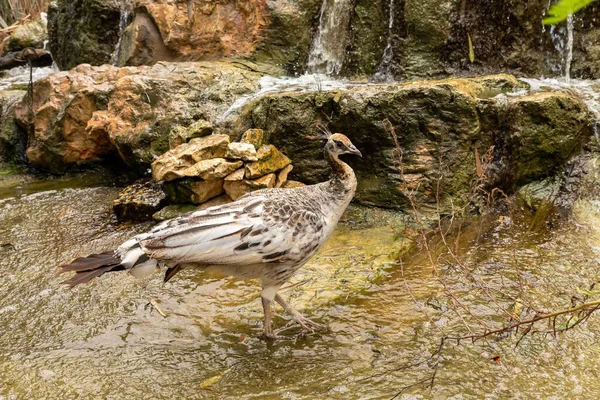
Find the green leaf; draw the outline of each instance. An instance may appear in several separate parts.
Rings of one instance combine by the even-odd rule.
[[[469,34],[468,35],[469,56],[469,59],[472,64],[475,60],[475,57],[473,47],[471,38]]]
[[[561,0],[555,4],[549,9],[547,13],[550,16],[542,20],[544,25],[554,25],[563,21],[566,20],[569,15],[573,14],[595,1],[596,0]]]

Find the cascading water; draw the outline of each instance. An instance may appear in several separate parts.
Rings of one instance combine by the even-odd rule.
[[[318,30],[313,42],[309,56],[308,65],[308,73],[320,73],[328,75],[339,75],[344,64],[352,5],[352,0],[323,0],[320,13],[320,17]]]
[[[131,6],[126,0],[121,3],[120,17],[119,26],[119,38],[116,46],[111,58],[112,65],[118,66],[120,60],[121,52],[122,41],[125,29],[128,26],[131,13]]]
[[[395,20],[395,0],[390,0],[389,11],[388,34],[387,43],[381,60],[379,65],[378,70],[374,77],[377,80],[392,80],[393,78],[391,68],[392,61],[394,56],[394,50],[393,46],[394,42],[393,37],[393,31]]]
[[[565,68],[565,72],[564,76],[567,83],[571,82],[570,81],[570,73],[571,65],[573,54],[573,34],[574,28],[573,19],[573,15],[569,14],[567,18],[567,38],[566,55]]]
[[[567,83],[570,79],[571,65],[573,56],[574,26],[573,16],[571,13],[566,20],[566,27],[560,27],[556,25],[552,25],[550,28],[550,35],[555,48],[558,52],[562,54],[562,65],[557,65],[553,66],[553,70],[558,73],[561,73]]]

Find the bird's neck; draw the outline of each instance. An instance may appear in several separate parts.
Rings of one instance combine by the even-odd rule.
[[[343,192],[344,195],[347,195],[352,198],[356,190],[357,181],[353,169],[347,164],[339,159],[337,155],[326,152],[326,156],[333,171],[333,178],[330,182],[336,187],[339,192]]]

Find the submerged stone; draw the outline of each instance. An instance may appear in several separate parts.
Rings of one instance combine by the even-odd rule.
[[[140,180],[129,186],[119,193],[118,198],[113,201],[113,209],[119,222],[128,221],[146,221],[152,219],[152,215],[162,208],[166,203],[166,195],[158,184],[148,180]]]

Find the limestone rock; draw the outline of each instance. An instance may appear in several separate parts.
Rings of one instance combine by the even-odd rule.
[[[258,161],[256,149],[252,144],[249,143],[233,142],[229,144],[225,158],[232,159],[237,159],[247,161]]]
[[[243,165],[242,161],[231,162],[223,158],[214,158],[201,161],[188,168],[183,171],[183,176],[192,177],[199,177],[205,180],[212,180],[224,178]]]
[[[212,135],[202,138],[198,138],[192,139],[189,143],[183,144],[171,150],[164,154],[152,163],[152,173],[155,181],[168,181],[186,176],[196,176],[187,174],[184,171],[198,162],[214,158],[219,158],[225,155],[230,138],[226,135]]]
[[[270,188],[274,188],[276,181],[276,175],[272,173],[258,179],[252,180],[230,181],[225,181],[224,188],[227,193],[234,201],[246,194],[259,189]]]
[[[257,156],[259,161],[248,163],[245,166],[246,171],[245,175],[246,179],[254,179],[282,169],[291,163],[290,159],[282,153],[273,145],[263,145],[258,151]]]
[[[261,74],[229,62],[181,62],[172,64],[159,63],[151,67],[133,67],[119,68],[107,65],[96,67],[81,64],[71,71],[52,74],[34,83],[34,93],[35,135],[29,140],[28,159],[36,167],[61,174],[69,165],[100,161],[118,154],[130,168],[138,172],[145,172],[153,161],[169,149],[169,135],[175,126],[188,126],[201,119],[213,123],[239,97],[256,89]],[[28,102],[27,97],[16,105],[16,121],[26,132],[29,128],[28,113]],[[94,122],[94,138],[89,137],[88,123],[97,111],[105,115]]]
[[[292,170],[294,165],[290,164],[289,165],[282,169],[277,175],[277,179],[275,187],[278,188],[282,187],[286,182],[289,174]]]
[[[217,180],[205,181],[198,178],[185,178],[163,183],[163,189],[171,203],[184,203],[201,204],[223,193],[224,192],[223,185],[224,181],[223,179]]]
[[[240,181],[244,179],[245,171],[245,169],[244,168],[240,168],[227,176],[226,178],[225,176],[225,181]]]
[[[113,209],[117,217],[120,222],[128,220],[137,221],[143,221],[150,220],[153,214],[162,208],[166,202],[166,195],[157,183],[146,180],[140,180],[129,186],[119,193],[118,197],[113,203]]]
[[[210,135],[214,132],[213,124],[209,122],[204,120],[200,120],[187,127],[177,126],[173,128],[169,135],[169,147],[172,149],[182,144],[189,142],[191,139]]]
[[[256,150],[260,149],[265,143],[265,135],[263,129],[249,129],[243,133],[241,140],[242,143],[248,143],[253,144]]]

